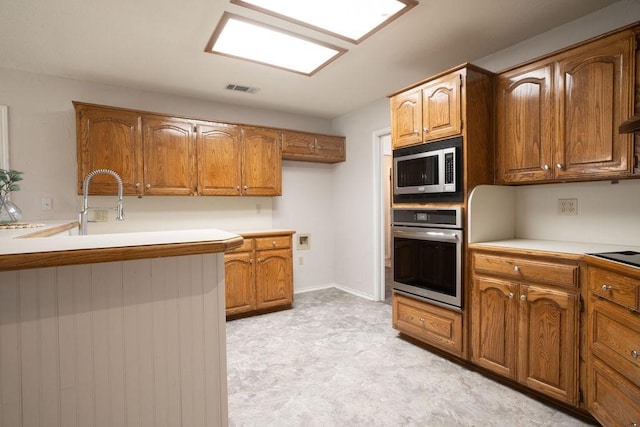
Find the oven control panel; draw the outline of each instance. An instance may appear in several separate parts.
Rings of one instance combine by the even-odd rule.
[[[461,208],[431,209],[397,208],[392,210],[392,219],[393,225],[424,226],[434,226],[446,228],[462,228]]]

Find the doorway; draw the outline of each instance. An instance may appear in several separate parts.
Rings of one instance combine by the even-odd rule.
[[[374,196],[375,203],[374,212],[376,212],[374,221],[377,253],[377,273],[375,277],[379,278],[376,289],[377,300],[391,304],[392,275],[391,256],[391,225],[392,183],[391,179],[392,163],[392,153],[390,127],[375,132],[373,137],[374,149],[374,181],[375,185]]]

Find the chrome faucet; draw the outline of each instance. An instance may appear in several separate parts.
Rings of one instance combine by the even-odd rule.
[[[79,216],[79,235],[86,235],[88,226],[88,211],[91,209],[98,209],[88,207],[88,195],[89,183],[94,176],[101,174],[105,174],[112,175],[117,180],[118,186],[118,201],[116,206],[110,209],[116,210],[117,214],[116,218],[119,222],[124,220],[123,203],[123,184],[121,178],[115,171],[108,169],[98,169],[89,173],[83,180],[83,208]]]

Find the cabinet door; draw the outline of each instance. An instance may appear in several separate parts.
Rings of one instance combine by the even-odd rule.
[[[422,100],[423,116],[422,120],[423,130],[423,140],[427,141],[461,134],[462,125],[461,122],[461,73],[454,73],[435,80],[426,84],[423,90]]]
[[[254,196],[272,196],[281,195],[282,169],[282,165],[280,139],[280,135],[279,131],[272,129],[266,129],[249,127],[245,127],[243,131],[242,174],[242,189],[243,195]]]
[[[472,299],[472,360],[477,364],[506,377],[516,378],[516,363],[517,303],[515,296],[517,289],[517,285],[510,282],[497,279],[475,276],[473,280]]]
[[[241,195],[241,129],[233,126],[210,124],[198,124],[197,129],[198,193],[202,195]]]
[[[569,178],[625,175],[632,171],[632,134],[619,134],[618,129],[619,125],[633,114],[633,84],[634,38],[631,32],[620,33],[579,48],[569,57],[559,62],[559,68],[557,89],[559,117],[555,156],[556,176],[561,179]]]
[[[195,153],[195,135],[193,123],[184,120],[150,116],[143,118],[144,167],[145,194],[182,195],[196,194]]]
[[[553,68],[551,64],[537,65],[500,75],[497,80],[497,113],[496,117],[497,151],[497,161],[496,180],[503,183],[553,180],[553,138],[555,125],[552,100],[553,80]]]
[[[576,294],[533,285],[529,286],[521,285],[519,298],[520,308],[518,333],[519,339],[518,380],[531,388],[572,404],[577,404],[578,315],[578,298]]]
[[[249,312],[255,309],[256,305],[256,298],[254,282],[254,267],[253,252],[225,254],[225,284],[226,314],[229,315]]]
[[[290,249],[279,250],[259,251],[256,252],[257,263],[256,264],[256,283],[257,299],[256,308],[260,309],[277,307],[290,305],[293,300],[292,258]]]
[[[140,118],[139,113],[82,104],[76,104],[77,147],[78,165],[78,194],[82,193],[83,180],[90,172],[99,169],[110,169],[118,173],[123,182],[123,193],[131,195],[140,194],[142,190],[143,174],[142,144]],[[117,194],[117,183],[111,175],[97,175],[91,179],[89,194],[95,194],[108,195]]]
[[[318,135],[316,138],[316,155],[323,161],[329,163],[333,163],[345,161],[346,157],[345,148],[345,137],[332,136]]]
[[[284,131],[282,134],[282,155],[283,159],[288,159],[295,160],[311,158],[315,157],[315,135],[301,132]]]
[[[391,126],[393,148],[398,148],[422,142],[422,93],[420,89],[416,89],[409,92],[397,95],[391,98],[391,116],[392,128]]]

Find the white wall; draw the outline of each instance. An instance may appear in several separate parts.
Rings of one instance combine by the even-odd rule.
[[[374,161],[374,148],[379,149],[374,142],[374,132],[390,127],[390,117],[389,102],[386,98],[333,121],[337,132],[347,136],[347,162],[336,166],[333,194],[334,194],[334,275],[337,285],[359,295],[374,298],[374,279],[376,275],[376,255],[374,249],[379,242],[374,242],[374,236],[378,235],[375,229],[374,212],[380,208],[375,204],[374,195],[382,191],[373,184],[374,168],[381,168]]]
[[[292,228],[298,232],[294,237],[294,279],[296,292],[311,290],[316,288],[333,286],[334,280],[334,238],[335,214],[333,206],[333,186],[335,165],[331,165],[288,161],[283,161],[283,197],[273,199],[273,228]],[[299,234],[308,234],[310,238],[310,248],[306,250],[299,250],[296,240]]]
[[[72,100],[208,119],[278,127],[333,134],[330,120],[210,102],[93,83],[0,69],[0,103],[9,106],[10,167],[24,172],[21,190],[12,194],[12,200],[22,209],[25,219],[37,220],[52,219],[76,219],[80,204],[76,190],[76,150],[75,117]],[[107,228],[122,231],[157,229],[161,227],[186,228],[205,226],[234,230],[285,228],[312,234],[312,251],[306,251],[304,268],[296,268],[296,291],[299,283],[309,288],[333,282],[331,189],[333,166],[285,162],[283,174],[283,196],[279,197],[124,197],[126,221],[89,225],[90,232],[99,232]],[[115,200],[109,197],[91,197],[91,206],[112,206]],[[41,197],[52,197],[53,211],[40,211]],[[258,203],[261,213],[257,214]]]

